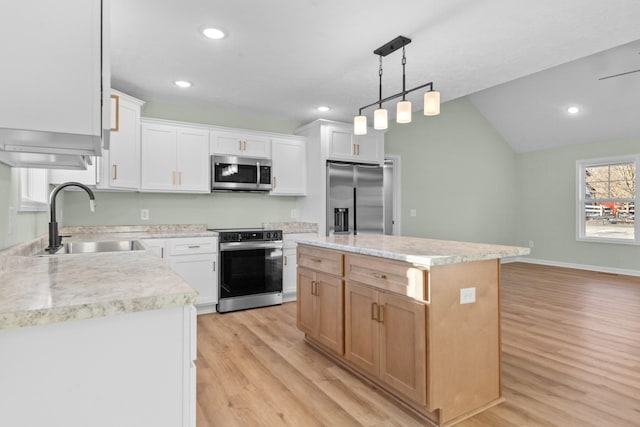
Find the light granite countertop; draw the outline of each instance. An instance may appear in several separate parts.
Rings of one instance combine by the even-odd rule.
[[[47,246],[48,239],[46,235],[31,241],[0,251],[0,329],[16,328],[141,311],[188,305],[196,303],[198,293],[161,260],[149,251],[116,252],[89,254],[69,254],[41,257],[30,256]],[[63,241],[86,241],[184,237],[215,237],[217,233],[206,230],[206,225],[158,225],[146,226],[66,227],[61,229],[61,234],[72,234]]]
[[[105,316],[122,313],[143,311],[194,304],[198,293],[153,254],[147,251],[83,254],[42,257],[3,257],[3,267],[0,271],[0,330]]]
[[[331,249],[404,261],[427,267],[491,259],[528,255],[530,252],[530,248],[439,240],[411,237],[380,235],[335,235],[329,236],[296,239],[298,243]]]

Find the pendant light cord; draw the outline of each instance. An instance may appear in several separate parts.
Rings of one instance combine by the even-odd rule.
[[[402,79],[403,101],[405,101],[406,93],[406,80],[405,71],[406,59],[405,52],[405,48],[403,45],[402,52]]]
[[[379,107],[381,110],[382,106],[382,102],[381,104],[382,96],[382,77],[383,73],[382,60],[382,55],[379,55],[379,103]]]

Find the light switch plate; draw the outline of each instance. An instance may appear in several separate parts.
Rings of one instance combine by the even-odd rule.
[[[461,288],[460,291],[460,304],[468,304],[475,303],[476,301],[476,288]]]
[[[141,209],[141,220],[149,220],[149,210],[147,209]]]
[[[410,216],[412,217],[416,217],[417,215],[417,210],[415,209],[410,209]]]

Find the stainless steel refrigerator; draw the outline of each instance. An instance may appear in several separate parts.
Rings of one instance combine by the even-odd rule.
[[[341,234],[385,234],[384,217],[384,176],[382,167],[375,165],[367,165],[331,162],[327,162],[327,220],[326,235]]]

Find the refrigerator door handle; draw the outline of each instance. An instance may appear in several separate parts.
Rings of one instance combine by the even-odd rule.
[[[357,194],[357,189],[355,186],[353,189],[353,234],[357,236],[357,206],[356,202]]]

